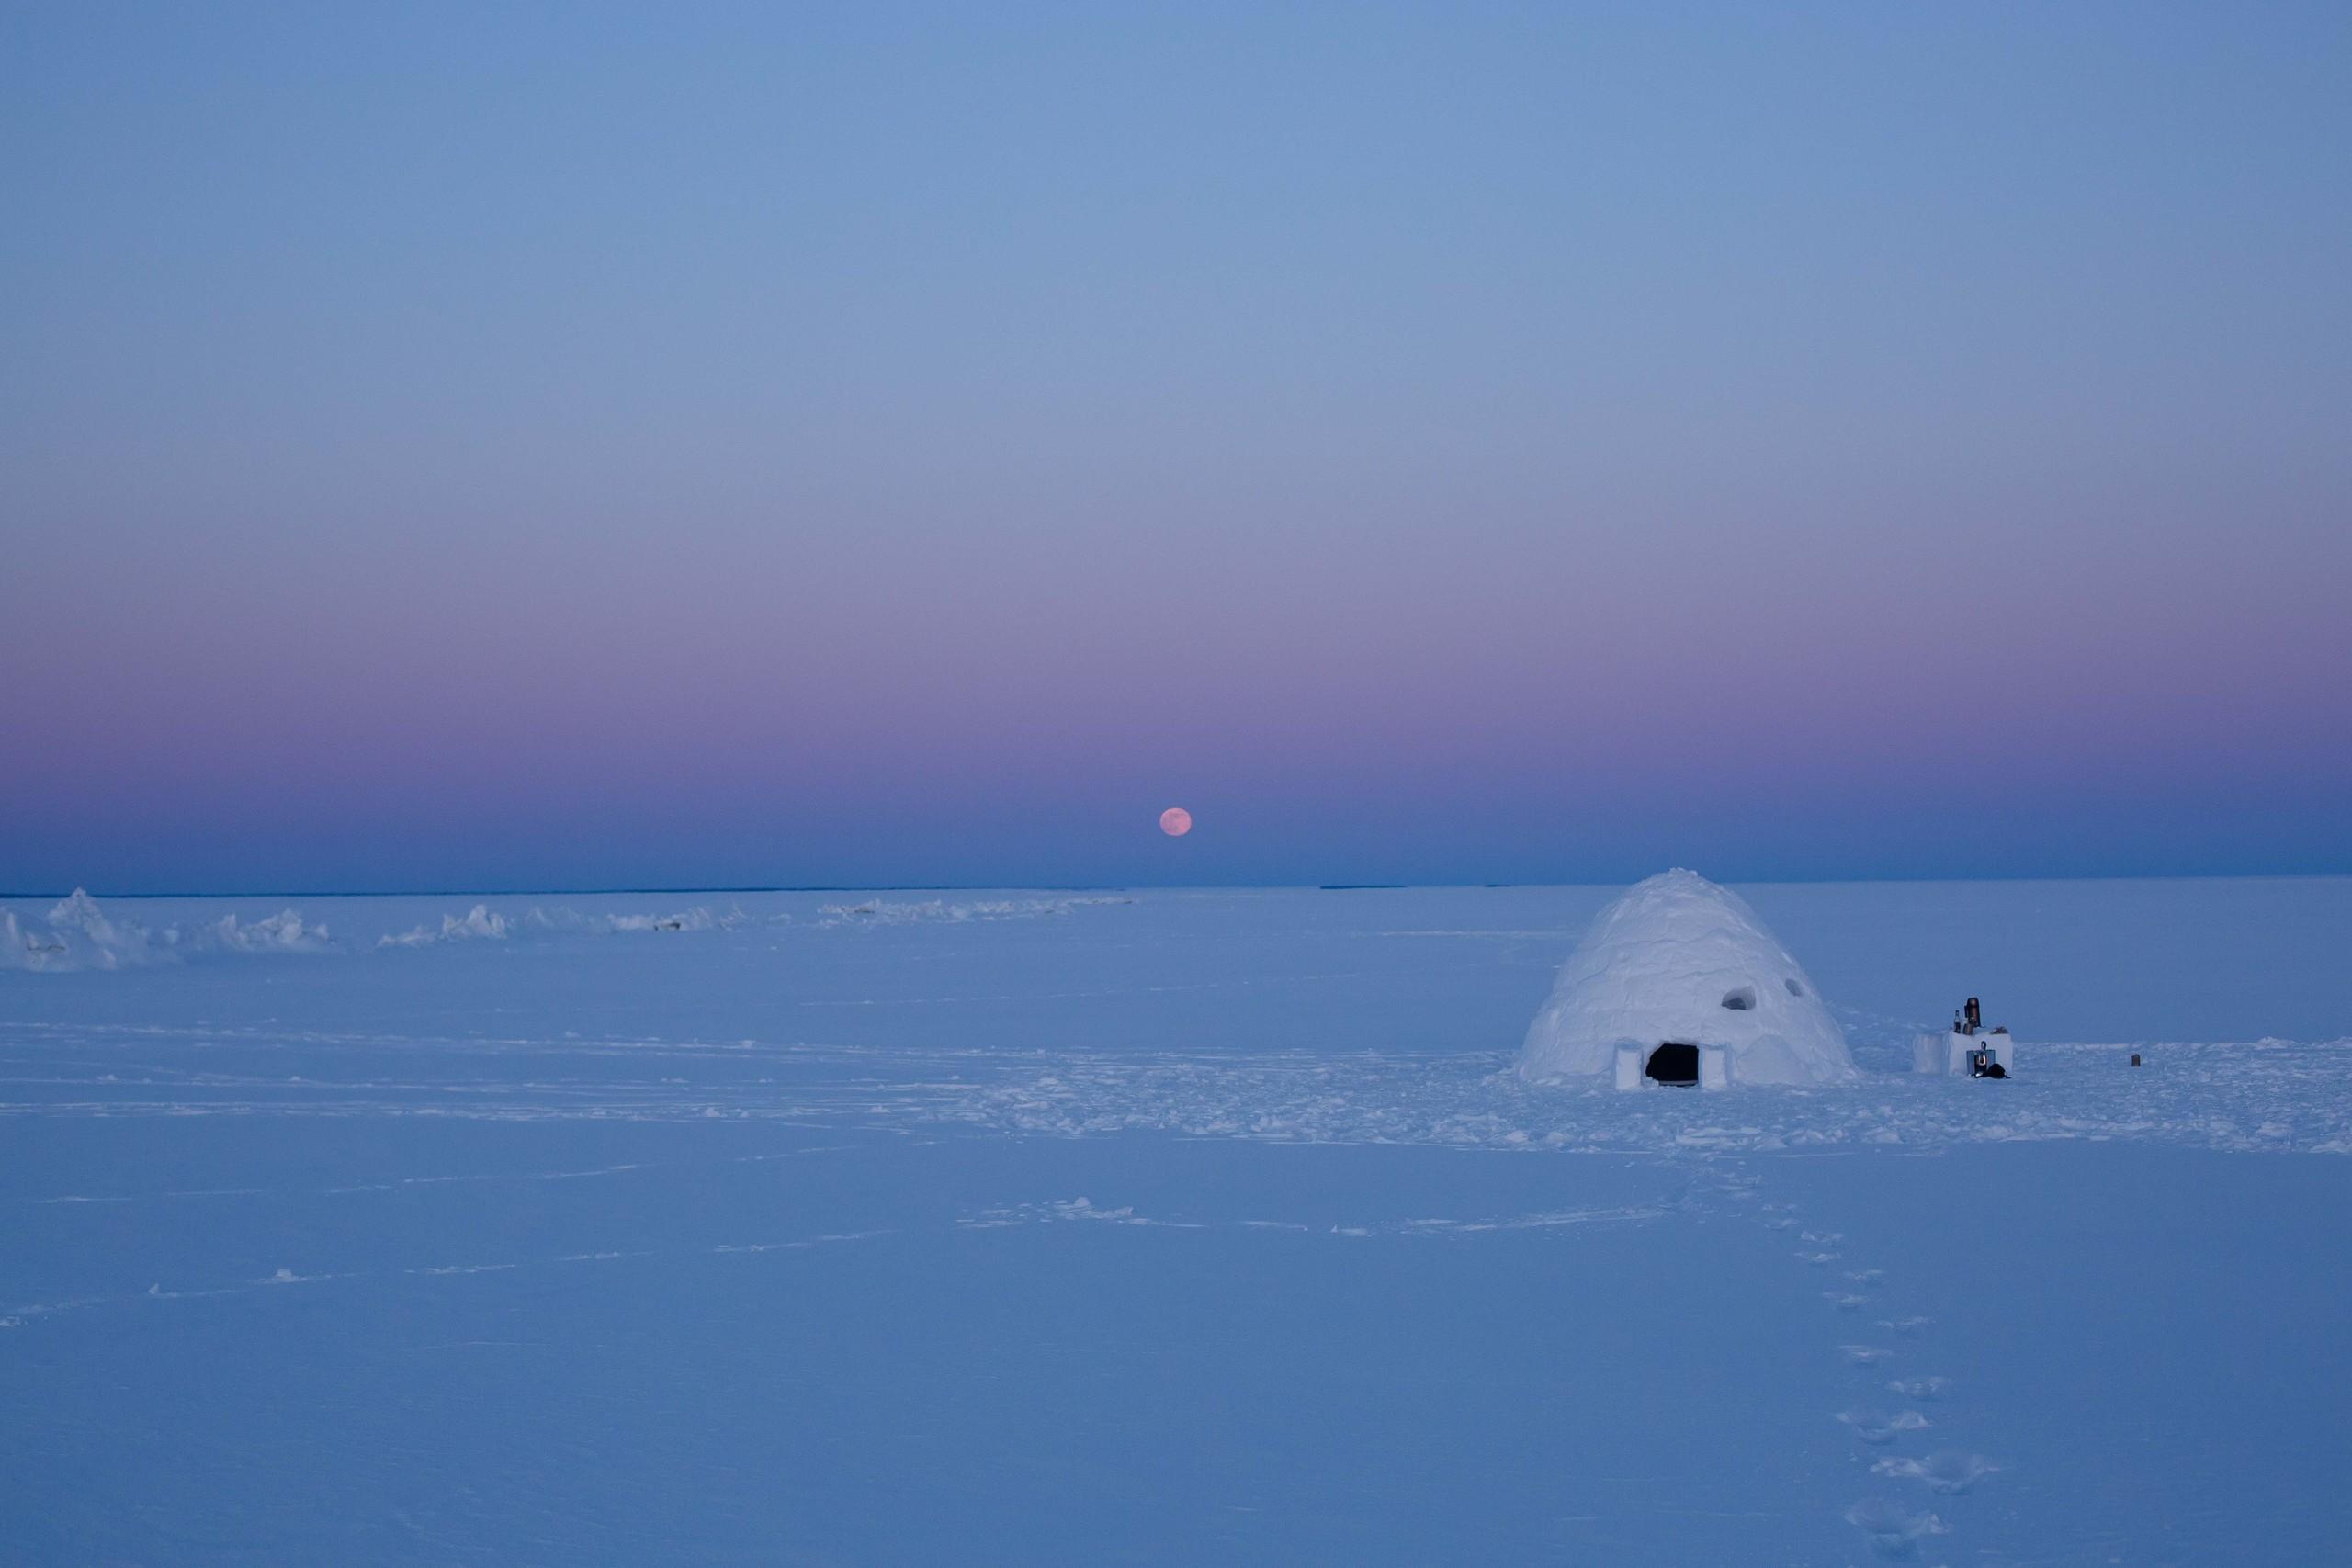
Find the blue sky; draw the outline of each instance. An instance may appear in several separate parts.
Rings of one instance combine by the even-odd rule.
[[[199,889],[825,883],[1616,879],[1679,861],[1723,877],[2352,870],[2352,20],[2340,6],[1852,7],[1750,14],[1729,7],[775,7],[46,8],[12,17],[0,54],[0,170],[16,220],[0,242],[0,609],[17,676],[0,701],[22,831],[0,839],[0,886]],[[1177,802],[1201,823],[1181,844],[1152,827]]]

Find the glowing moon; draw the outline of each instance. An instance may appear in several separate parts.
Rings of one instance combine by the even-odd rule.
[[[1159,820],[1161,830],[1168,836],[1180,837],[1189,832],[1193,825],[1193,819],[1189,811],[1182,807],[1171,807],[1161,813]]]

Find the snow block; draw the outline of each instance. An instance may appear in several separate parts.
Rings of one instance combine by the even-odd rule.
[[[2007,1074],[2016,1072],[2013,1037],[2005,1033],[1968,1035],[1953,1031],[1939,1034],[1922,1034],[1915,1038],[1914,1073],[1939,1076],[1971,1077],[1971,1057],[1977,1049],[1986,1049]]]
[[[1633,1045],[1620,1045],[1616,1050],[1614,1066],[1614,1087],[1619,1090],[1637,1089],[1643,1087],[1643,1053]]]
[[[1729,1054],[1725,1048],[1702,1046],[1700,1053],[1700,1084],[1702,1089],[1713,1089],[1727,1088],[1729,1084]]]

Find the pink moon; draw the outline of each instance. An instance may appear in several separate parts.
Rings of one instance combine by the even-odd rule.
[[[1182,807],[1170,807],[1161,813],[1159,820],[1161,830],[1170,837],[1180,837],[1189,832],[1193,822],[1189,811]]]

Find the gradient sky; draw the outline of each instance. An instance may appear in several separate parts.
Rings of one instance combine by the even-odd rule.
[[[2136,4],[2105,6],[14,6],[0,23],[0,890],[211,891],[741,885],[1625,879],[1678,863],[1725,878],[2352,871],[2352,7]],[[1199,821],[1181,843],[1154,828],[1170,803]]]

